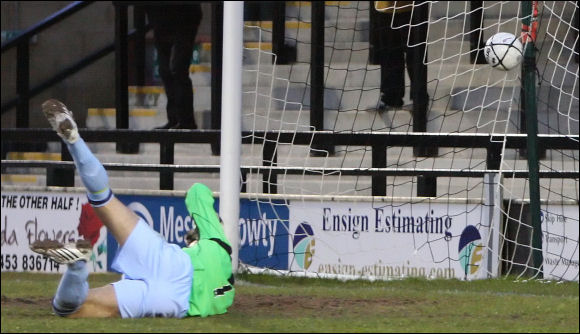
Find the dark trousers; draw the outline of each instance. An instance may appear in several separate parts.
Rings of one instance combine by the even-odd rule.
[[[169,124],[175,124],[180,123],[181,127],[197,128],[194,118],[193,98],[193,89],[189,70],[197,28],[181,31],[178,33],[171,33],[161,29],[155,29],[154,33],[155,39],[155,45],[157,50],[160,76],[164,85],[167,97],[167,116]]]
[[[426,65],[422,64],[425,51],[425,41],[415,41],[414,28],[410,28],[411,16],[411,11],[408,12],[397,12],[393,18],[393,14],[384,13],[378,14],[379,40],[379,56],[381,67],[381,81],[380,88],[383,102],[390,106],[402,106],[405,93],[405,66],[411,81],[410,99],[414,98],[416,85],[422,83],[413,83],[414,71],[418,70],[427,72]],[[427,91],[424,89],[419,89],[419,91]],[[426,95],[422,98],[428,98]]]

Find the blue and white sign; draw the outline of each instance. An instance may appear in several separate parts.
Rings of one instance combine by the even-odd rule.
[[[288,269],[288,207],[281,201],[259,202],[243,199],[240,203],[240,217],[239,221],[240,237],[239,258],[242,262],[250,265],[274,269]],[[116,195],[123,203],[135,212],[156,231],[160,233],[167,241],[185,247],[185,234],[193,227],[193,222],[187,211],[183,197],[136,195]],[[109,256],[108,263],[112,263],[118,246],[113,237],[109,233]],[[215,198],[214,209],[219,213],[219,199]]]
[[[291,261],[291,270],[324,275],[336,275],[360,278],[381,278],[385,279],[407,277],[448,278],[467,279],[487,277],[485,266],[487,262],[485,247],[488,236],[488,228],[481,224],[488,221],[487,212],[482,204],[450,204],[437,202],[399,203],[378,204],[370,202],[324,202],[307,201],[293,202],[290,212],[290,231],[293,235],[289,250]]]
[[[240,203],[240,218],[239,222],[240,236],[240,242],[239,257],[240,261],[246,264],[263,268],[288,270],[288,242],[289,238],[288,223],[289,213],[288,206],[282,201],[268,201],[264,202],[253,200],[242,199]]]

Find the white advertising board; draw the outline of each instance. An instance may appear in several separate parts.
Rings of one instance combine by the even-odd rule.
[[[488,277],[487,259],[488,253],[485,246],[488,239],[489,227],[489,208],[481,204],[467,203],[458,204],[436,203],[390,203],[392,204],[365,202],[293,202],[290,211],[290,233],[292,237],[289,246],[291,270],[311,273],[381,279],[409,277],[446,278],[471,279]]]
[[[106,229],[102,224],[87,201],[86,193],[24,192],[2,192],[1,197],[2,223],[1,234],[2,238],[1,247],[1,271],[31,272],[64,272],[66,266],[60,265],[30,250],[30,245],[37,240],[51,239],[64,243],[74,242],[80,239],[90,240],[93,245],[93,253],[88,267],[90,272],[107,272],[107,234]]]
[[[544,266],[544,278],[549,279],[579,280],[579,251],[578,247],[579,233],[579,205],[563,205],[549,204],[541,206],[541,221],[543,234],[542,243]]]

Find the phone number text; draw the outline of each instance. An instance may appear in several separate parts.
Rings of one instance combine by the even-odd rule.
[[[32,255],[1,254],[0,261],[1,262],[0,266],[2,271],[42,271],[49,272],[58,271],[60,264],[54,261],[43,255],[39,255],[31,254]]]

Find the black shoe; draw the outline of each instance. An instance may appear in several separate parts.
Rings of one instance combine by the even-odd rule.
[[[385,99],[381,100],[381,102],[388,107],[395,108],[399,108],[403,106],[403,104],[404,104],[402,99],[390,100],[386,100]]]
[[[154,127],[154,129],[162,129],[166,130],[167,129],[171,129],[178,125],[178,123],[174,124],[166,123],[168,124],[162,125],[164,126]]]
[[[172,129],[197,129],[197,127],[195,123],[191,124],[187,124],[179,122],[177,124],[169,128]]]
[[[162,125],[164,126],[153,128],[156,129],[197,129],[197,127],[195,123],[190,125],[182,124],[179,121],[178,123],[172,124],[166,123],[168,124]]]
[[[388,111],[401,109],[403,107],[403,103],[401,102],[400,104],[399,102],[395,103],[387,103],[382,100],[380,100],[378,104],[378,111]]]

